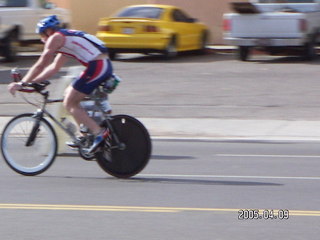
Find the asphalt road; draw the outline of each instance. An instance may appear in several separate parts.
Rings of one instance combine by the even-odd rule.
[[[231,119],[251,119],[262,120],[266,119],[303,120],[320,120],[320,114],[318,110],[320,103],[319,94],[320,90],[319,77],[319,69],[320,59],[311,62],[305,61],[297,57],[279,57],[259,55],[253,56],[252,60],[247,62],[237,61],[232,53],[211,53],[202,56],[188,53],[168,62],[159,56],[123,55],[118,61],[114,61],[114,71],[124,79],[119,87],[110,97],[114,110],[121,113],[125,113],[140,117],[150,117],[183,118],[187,117],[200,118]],[[17,63],[0,63],[0,83],[10,82],[10,69],[17,66],[26,71],[36,59],[35,57],[21,57]],[[12,115],[12,102],[19,102],[18,98],[14,99],[5,92],[1,94],[0,99],[1,107],[6,107],[4,100],[11,101],[8,110]],[[71,61],[68,66],[75,65]]]
[[[318,144],[303,143],[186,141],[153,140],[154,148],[152,158],[149,164],[141,174],[129,180],[121,180],[110,177],[101,170],[95,162],[87,162],[75,157],[59,157],[48,171],[37,177],[23,177],[10,170],[4,163],[0,161],[0,183],[1,195],[0,199],[1,239],[5,240],[10,239],[120,239],[124,240],[153,239],[202,240],[223,239],[318,239],[320,231],[319,224],[319,183],[320,153]],[[256,209],[259,214],[257,219],[250,219]],[[290,215],[283,215],[285,210]]]

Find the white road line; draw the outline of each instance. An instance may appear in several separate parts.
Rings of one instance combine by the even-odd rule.
[[[199,179],[206,178],[229,178],[236,179],[234,178],[251,179],[282,179],[301,180],[320,180],[320,177],[314,176],[308,177],[300,176],[302,177],[296,176],[251,176],[223,175],[197,175],[179,174],[140,174],[137,176],[144,177],[150,177],[169,178],[201,178]]]

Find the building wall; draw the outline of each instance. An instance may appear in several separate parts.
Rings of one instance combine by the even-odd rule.
[[[231,12],[230,5],[229,7],[230,2],[243,2],[246,0],[153,0],[154,3],[161,4],[168,4],[178,6],[185,10],[191,16],[196,18],[207,25],[209,27],[211,34],[211,40],[210,38],[211,43],[222,44],[223,42],[222,26],[223,24],[223,14],[227,12]]]
[[[215,44],[223,44],[222,25],[222,15],[226,12],[231,12],[229,5],[230,2],[242,2],[247,0],[120,0],[90,0],[92,1],[84,0],[50,0],[58,6],[70,9],[72,13],[72,21],[71,28],[80,29],[88,32],[92,34],[95,34],[97,30],[97,23],[101,17],[107,17],[114,13],[119,9],[128,5],[139,4],[150,4],[154,3],[159,4],[165,4],[174,5],[180,7],[191,16],[206,24],[209,28],[211,33],[210,43]]]
[[[50,0],[54,3],[59,7],[64,7],[70,9],[72,14],[72,22],[71,27],[76,29],[80,29],[89,32],[87,33],[95,34],[97,30],[97,23],[101,17],[107,17],[114,13],[119,9],[123,7],[128,5],[139,4],[143,4],[148,3],[148,0],[120,0],[122,1],[116,0],[90,0],[92,1],[84,0]]]

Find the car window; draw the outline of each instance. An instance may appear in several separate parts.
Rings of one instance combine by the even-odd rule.
[[[122,17],[139,18],[146,18],[159,19],[163,10],[162,8],[150,7],[130,7],[132,8],[127,8],[122,11],[118,14],[117,13],[117,17]]]
[[[0,7],[26,7],[27,5],[27,0],[0,0]]]
[[[172,15],[172,19],[177,22],[190,22],[190,20],[191,18],[183,12],[180,10],[177,9],[173,11]]]

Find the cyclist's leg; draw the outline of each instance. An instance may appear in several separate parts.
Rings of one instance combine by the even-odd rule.
[[[71,86],[67,88],[64,104],[66,108],[75,119],[78,125],[82,124],[89,128],[92,133],[97,136],[93,143],[92,147],[90,147],[90,152],[94,151],[100,144],[104,139],[105,133],[105,129],[101,129],[101,127],[92,119],[88,115],[85,110],[81,107],[80,102],[104,81],[111,76],[112,72],[112,67],[111,62],[107,59],[103,59],[90,62],[86,70],[82,73],[80,77],[73,82]]]
[[[80,105],[80,103],[87,95],[75,89],[71,86],[69,86],[66,90],[64,101],[64,105],[67,110],[73,117],[77,123],[78,125],[82,124],[88,127],[93,134],[98,134],[101,130],[100,126],[91,118],[89,117],[87,113]]]
[[[75,119],[78,125],[82,124],[88,127],[93,134],[97,135],[101,130],[100,126],[92,119],[88,115],[85,110],[81,107],[80,102],[96,88],[100,85],[100,83],[112,75],[112,67],[111,62],[107,59],[100,59],[102,60],[91,61],[88,65],[87,69],[81,74],[79,78],[74,81],[71,86],[67,88],[64,104],[66,108]]]

